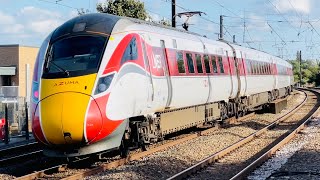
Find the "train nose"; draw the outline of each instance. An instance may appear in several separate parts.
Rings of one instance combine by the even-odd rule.
[[[49,143],[54,145],[71,144],[78,144],[85,143],[85,125],[87,116],[92,116],[92,113],[87,113],[88,105],[91,100],[90,96],[85,94],[73,92],[65,92],[52,95],[44,99],[40,102],[41,114],[41,122],[43,131],[46,138]],[[99,108],[96,104],[95,109],[96,114],[94,115],[95,123],[92,125],[95,126],[96,131],[93,133],[98,134],[102,126],[102,121]]]

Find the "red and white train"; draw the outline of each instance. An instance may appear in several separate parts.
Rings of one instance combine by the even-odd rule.
[[[216,122],[231,116],[241,116],[249,110],[257,107],[289,94],[292,90],[293,81],[292,66],[287,62],[279,58],[263,52],[222,41],[216,41],[191,33],[175,29],[162,27],[137,20],[105,14],[88,14],[71,19],[52,32],[41,46],[35,67],[32,90],[32,109],[33,133],[37,140],[49,148],[44,152],[49,156],[71,157],[97,153],[119,148],[124,156],[129,147],[137,147],[160,140],[168,134],[192,127]]]

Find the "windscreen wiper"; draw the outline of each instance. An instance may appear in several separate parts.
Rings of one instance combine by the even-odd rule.
[[[55,62],[51,61],[47,62],[53,65],[61,71],[64,72],[69,78],[70,74],[69,71],[56,64]]]
[[[55,66],[56,68],[65,73],[68,77],[70,76],[69,71],[61,67],[52,61],[52,55],[53,51],[51,47],[48,53],[47,57],[46,68],[45,66],[46,71],[49,71],[49,65],[51,64]]]

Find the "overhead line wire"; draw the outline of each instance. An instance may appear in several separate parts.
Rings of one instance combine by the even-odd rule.
[[[40,1],[44,2],[58,5],[66,7],[72,9],[79,10],[79,8],[77,8],[67,5],[56,2],[54,2],[46,0],[37,0]]]

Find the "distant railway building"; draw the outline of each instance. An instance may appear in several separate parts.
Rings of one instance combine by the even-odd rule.
[[[27,97],[27,102],[29,99],[31,88],[32,78],[34,65],[39,48],[37,47],[26,46],[17,44],[12,44],[8,45],[0,45],[0,98]]]

